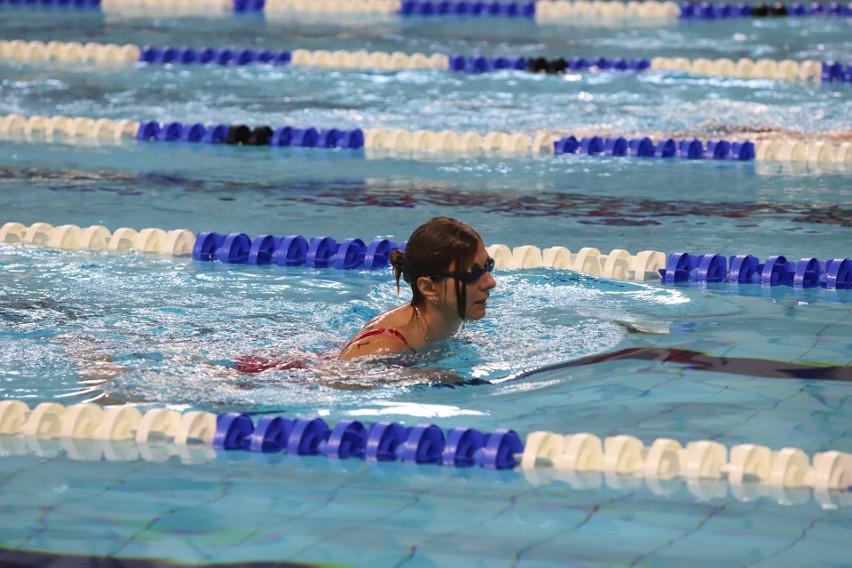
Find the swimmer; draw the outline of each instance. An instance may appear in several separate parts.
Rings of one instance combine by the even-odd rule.
[[[490,291],[497,285],[491,273],[494,267],[494,260],[490,258],[478,233],[465,223],[446,217],[437,217],[423,224],[413,232],[407,243],[405,253],[398,250],[391,252],[390,260],[399,293],[400,277],[411,286],[412,298],[410,302],[381,314],[366,324],[341,350],[338,359],[348,359],[361,356],[416,352],[442,341],[455,334],[465,321],[478,320],[485,316]]]

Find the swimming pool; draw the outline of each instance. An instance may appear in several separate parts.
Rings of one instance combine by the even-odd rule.
[[[337,364],[322,360],[371,317],[400,301],[388,272],[193,261],[181,256],[108,253],[0,244],[0,348],[3,400],[111,406],[248,414],[256,424],[262,415],[376,422],[515,430],[522,439],[536,431],[634,436],[648,447],[660,439],[801,448],[807,454],[852,450],[848,434],[852,290],[747,284],[618,280],[548,267],[499,270],[489,316],[428,357],[398,364]],[[849,492],[768,484],[622,475],[542,466],[505,470],[213,449],[207,446],[2,436],[0,440],[0,552],[4,561],[35,564],[76,556],[118,562],[376,565],[845,565],[851,520]],[[850,193],[847,166],[839,163],[668,159],[534,153],[288,148],[81,139],[54,143],[2,140],[2,223],[181,229],[202,232],[379,238],[402,242],[422,220],[446,213],[479,229],[487,245],[616,249],[829,259],[850,257]],[[0,114],[8,114],[351,129],[466,130],[637,137],[849,140],[850,84],[710,77],[681,72],[531,74],[519,71],[467,74],[436,70],[346,70],[293,65],[213,66],[28,63],[0,60]],[[50,9],[0,4],[0,39],[288,50],[327,49],[531,56],[848,59],[848,19],[822,18],[548,24],[529,19],[403,18],[391,15],[258,14],[175,17],[174,12]],[[315,369],[240,375],[227,365],[237,356],[298,351]],[[447,372],[468,380],[464,386],[433,385]]]

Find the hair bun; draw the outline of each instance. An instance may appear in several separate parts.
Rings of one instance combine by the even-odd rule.
[[[405,256],[402,250],[398,249],[393,249],[389,255],[389,261],[392,268],[397,288],[397,294],[400,294],[400,279],[403,275]]]
[[[395,249],[389,253],[389,261],[392,268],[397,269],[401,271],[403,269],[404,259],[404,252],[399,249]]]

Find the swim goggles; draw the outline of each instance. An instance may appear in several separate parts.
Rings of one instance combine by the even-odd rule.
[[[453,277],[465,284],[470,284],[479,280],[486,272],[491,273],[495,266],[494,258],[488,257],[483,268],[478,264],[474,263],[468,272],[443,272],[434,274],[435,277]]]

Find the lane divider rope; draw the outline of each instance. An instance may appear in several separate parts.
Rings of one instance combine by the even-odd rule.
[[[9,244],[19,244],[70,251],[82,250],[93,251],[105,251],[115,253],[126,253],[135,252],[147,254],[160,254],[178,256],[190,254],[197,238],[191,231],[181,229],[167,231],[157,228],[146,228],[139,231],[127,227],[119,228],[113,234],[104,226],[96,225],[85,228],[69,224],[55,227],[46,222],[36,222],[29,226],[14,222],[7,222],[0,229],[0,243]]]
[[[474,17],[515,17],[552,19],[576,16],[608,19],[677,17],[682,10],[673,2],[661,2],[655,1],[623,3],[610,1],[575,2],[527,1],[505,1],[389,0],[31,0],[27,2],[19,0],[0,0],[0,4],[21,5],[36,5],[81,8],[99,8],[106,12],[149,8],[199,12],[212,11],[241,13],[261,12],[273,15],[284,12],[307,12],[333,14],[384,14],[408,17],[449,16]]]
[[[196,235],[185,229],[165,230],[157,228],[136,229],[123,227],[112,233],[105,227],[98,225],[82,228],[76,225],[53,226],[42,221],[28,226],[13,221],[0,226],[0,244],[26,245],[72,251],[78,250],[187,256],[199,261],[217,261],[228,264],[299,266],[322,268],[379,270],[388,266],[390,253],[397,248],[404,250],[406,244],[378,238],[368,243],[359,238],[349,238],[339,241],[329,236],[306,237],[299,235],[280,236],[264,234],[252,238],[244,233],[221,234],[216,232],[201,232]],[[644,282],[660,280],[664,285],[689,282],[710,283],[757,284],[774,287],[813,288],[820,287],[829,290],[852,290],[852,258],[838,258],[822,261],[810,257],[793,262],[780,255],[769,257],[763,264],[754,255],[742,254],[727,258],[719,254],[698,255],[645,250],[634,255],[624,249],[615,249],[606,254],[593,247],[582,247],[575,253],[562,245],[542,249],[531,244],[510,248],[503,244],[491,244],[486,249],[498,269],[555,268],[614,279]]]
[[[618,435],[601,439],[593,434],[585,433],[563,435],[537,430],[527,435],[519,467],[534,480],[542,472],[559,477],[567,477],[570,484],[583,483],[577,474],[603,474],[611,486],[630,487],[630,482],[642,478],[658,495],[667,493],[661,485],[667,480],[680,479],[691,485],[702,480],[724,485],[696,487],[698,497],[725,497],[729,486],[737,500],[750,500],[761,494],[761,487],[778,490],[809,487],[824,495],[831,489],[848,490],[852,482],[852,454],[833,451],[815,453],[812,459],[801,449],[789,447],[774,451],[765,446],[753,444],[739,444],[730,448],[711,440],[689,442],[685,447],[672,438],[658,438],[647,447],[638,438],[628,435]],[[778,491],[779,502],[789,504],[789,496],[783,491]],[[711,489],[709,495],[701,489]]]
[[[72,142],[76,139],[119,140],[132,137],[134,125],[136,140],[166,142],[219,143],[288,147],[341,148],[413,151],[537,153],[575,153],[596,155],[704,158],[703,142],[694,140],[678,145],[672,140],[664,141],[649,150],[653,145],[649,138],[637,139],[628,143],[625,138],[609,139],[586,137],[579,141],[572,136],[560,138],[547,132],[539,132],[534,137],[521,133],[488,132],[484,136],[472,131],[458,133],[448,130],[437,132],[425,130],[409,131],[401,129],[387,131],[379,129],[364,130],[358,129],[348,130],[307,128],[256,126],[253,130],[245,125],[210,125],[196,124],[118,121],[99,119],[36,116],[28,118],[15,114],[0,117],[0,139],[36,141],[41,137],[46,141]],[[726,140],[714,144],[713,151],[706,157],[753,160],[753,146],[750,142],[730,144]]]
[[[673,480],[686,481],[700,498],[725,497],[729,486],[737,500],[751,499],[768,489],[786,505],[795,502],[785,490],[810,489],[821,503],[834,503],[833,496],[846,493],[852,486],[852,455],[839,451],[817,452],[811,457],[801,449],[789,446],[775,451],[766,446],[744,443],[729,448],[712,440],[693,441],[683,446],[676,439],[658,438],[646,447],[640,439],[629,435],[617,435],[602,439],[590,433],[560,434],[544,431],[530,432],[523,443],[514,430],[499,429],[487,434],[472,428],[456,427],[445,432],[435,424],[408,426],[392,422],[365,424],[357,420],[343,420],[332,426],[320,418],[289,419],[274,415],[260,416],[255,423],[250,416],[240,413],[217,414],[201,411],[180,412],[162,408],[151,409],[144,413],[134,406],[101,406],[87,402],[66,407],[56,402],[43,402],[30,409],[27,403],[13,399],[0,401],[0,443],[14,440],[35,448],[48,439],[68,442],[69,456],[79,459],[100,459],[102,451],[115,452],[105,458],[128,461],[140,457],[160,461],[194,446],[221,451],[241,451],[373,461],[399,461],[412,464],[429,464],[462,468],[479,466],[488,469],[518,469],[533,483],[542,483],[541,477],[561,477],[573,485],[590,483],[579,476],[605,475],[611,487],[633,487],[642,479],[654,492],[667,492],[662,485]],[[93,448],[99,455],[75,455],[82,449],[72,441],[105,442]]]
[[[616,0],[592,1],[543,0],[527,2],[462,0],[458,1],[438,0],[405,0],[399,1],[361,0],[234,0],[234,11],[262,11],[269,13],[285,11],[347,13],[373,13],[396,14],[407,17],[452,16],[473,17],[534,17],[537,22],[546,23],[568,20],[575,23],[587,20],[696,19],[725,19],[745,17],[819,16],[826,17],[846,17],[852,14],[850,7],[837,2],[826,5],[814,2],[807,6],[797,2],[791,3],[789,8],[779,1],[770,5],[759,3],[753,5],[743,2],[736,3],[684,2],[679,5],[674,2],[650,0],[639,2],[632,0],[625,2]]]
[[[535,18],[537,22],[544,23],[563,21],[567,20],[572,21],[587,19],[641,19],[645,18],[656,19],[673,19],[679,16],[681,10],[675,2],[645,1],[641,2],[599,1],[553,1],[545,0],[536,3]]]
[[[194,260],[253,265],[306,266],[314,268],[361,269],[376,270],[389,266],[389,253],[398,248],[404,250],[405,244],[379,238],[367,243],[358,238],[349,238],[338,242],[333,237],[321,236],[308,239],[300,235],[278,236],[266,234],[251,238],[245,233],[220,234],[215,232],[201,232],[197,236],[184,229],[166,231],[156,228],[147,228],[140,231],[125,227],[112,233],[104,226],[81,227],[74,225],[53,226],[42,221],[28,226],[15,222],[7,222],[0,229],[0,244],[26,245],[72,251],[79,250],[150,254],[191,255]],[[634,256],[621,248],[603,256],[597,248],[585,247],[575,254],[565,247],[551,247],[543,250],[531,245],[517,247],[512,251],[505,245],[498,244],[487,247],[498,269],[545,267],[570,270],[622,280],[656,280],[665,264],[666,254],[659,251],[642,251]]]
[[[105,12],[113,12],[149,10],[164,10],[208,15],[213,14],[231,14],[241,11],[236,8],[241,2],[237,0],[89,0],[93,2],[100,2],[101,9]],[[262,7],[265,0],[252,0],[252,4]],[[41,0],[49,2],[51,0]]]
[[[425,424],[409,427],[394,422],[380,422],[369,425],[353,420],[340,422],[332,428],[320,418],[290,420],[279,416],[261,416],[255,424],[247,414],[232,413],[221,415],[200,411],[179,412],[160,408],[147,411],[144,415],[134,406],[99,406],[88,402],[67,407],[58,403],[44,402],[30,410],[26,403],[16,400],[0,400],[0,435],[29,437],[41,439],[64,438],[135,442],[145,444],[155,441],[170,441],[176,445],[203,444],[218,450],[242,450],[266,453],[279,452],[295,455],[316,455],[341,459],[358,458],[370,461],[401,461],[406,463],[433,464],[455,467],[480,466],[489,469],[511,469],[517,465],[515,457],[523,452],[521,440],[513,430],[498,430],[492,433],[484,433],[472,428],[453,428],[445,434],[437,425]]]
[[[803,141],[799,140],[779,139],[777,140],[765,140],[758,143],[756,147],[755,160],[763,162],[767,161],[784,162],[806,162],[814,164],[825,163],[852,164],[852,143],[844,142],[837,144],[828,141],[814,140]]]
[[[659,251],[642,251],[633,256],[625,249],[616,249],[607,254],[603,254],[595,247],[583,247],[573,254],[567,247],[557,246],[541,249],[533,245],[518,246],[512,249],[503,244],[495,244],[487,247],[488,254],[495,260],[495,267],[501,269],[511,269],[545,267],[570,270],[587,274],[622,280],[633,280],[638,281],[655,280],[659,279],[659,271],[665,266],[666,254]]]
[[[0,115],[0,139],[11,140],[22,140],[30,142],[51,142],[61,140],[67,142],[72,142],[76,139],[87,140],[110,140],[116,142],[135,138],[139,130],[140,122],[129,120],[95,119],[84,117],[46,116],[37,115],[29,117],[13,114],[9,115]]]
[[[63,62],[118,64],[144,63],[153,64],[187,64],[248,65],[257,64],[306,66],[349,69],[374,69],[383,71],[407,69],[428,69],[472,73],[480,73],[508,69],[550,73],[581,72],[616,72],[653,70],[678,71],[697,75],[793,81],[819,79],[825,82],[852,82],[852,65],[836,61],[805,61],[758,59],[742,58],[736,61],[725,58],[714,60],[703,58],[696,59],[656,57],[652,59],[598,58],[573,57],[548,59],[541,57],[427,54],[421,53],[350,51],[307,50],[281,51],[223,48],[166,47],[49,41],[0,40],[0,57],[31,63],[56,61]]]
[[[841,62],[808,60],[798,62],[791,60],[778,61],[767,59],[753,60],[749,58],[741,58],[736,61],[726,58],[713,60],[704,58],[697,59],[656,57],[651,60],[650,69],[655,70],[675,70],[698,75],[743,78],[757,78],[792,81],[799,80],[820,79],[824,82],[852,81],[852,64],[844,66]]]
[[[639,3],[614,1],[596,2],[557,0],[553,1],[543,0],[536,3],[536,21],[543,22],[583,19],[636,19],[645,18],[718,19],[750,17],[755,18],[797,16],[846,17],[851,13],[849,7],[836,2],[827,5],[814,2],[807,6],[797,2],[791,3],[789,9],[783,2],[749,4],[745,2],[734,3],[718,2],[683,2],[679,5],[672,2],[643,2]]]
[[[119,63],[131,63],[139,61],[141,50],[139,46],[131,44],[103,44],[95,42],[82,43],[78,42],[42,41],[0,40],[0,57],[13,60],[29,62],[43,62],[56,61],[60,62]]]
[[[532,1],[517,2],[496,0],[492,1],[468,0],[455,1],[441,0],[434,1],[430,0],[403,0],[400,5],[399,16],[455,16],[504,17],[515,18],[519,17],[534,18],[536,11],[536,2]]]
[[[662,283],[671,284],[682,282],[709,282],[754,283],[771,286],[790,286],[800,288],[824,287],[828,289],[852,289],[852,258],[838,258],[822,261],[812,257],[803,258],[798,261],[788,261],[784,255],[769,256],[762,264],[756,256],[746,254],[733,256],[728,259],[722,255],[713,253],[700,255],[685,253],[674,253],[668,256],[665,268],[659,270]]]
[[[508,269],[544,267],[570,270],[586,274],[621,280],[658,281],[666,285],[686,282],[709,283],[757,284],[774,287],[813,288],[820,287],[829,290],[852,290],[852,258],[837,258],[823,261],[810,257],[793,262],[780,255],[770,257],[762,264],[757,257],[747,254],[731,256],[729,260],[719,254],[692,255],[687,253],[673,253],[668,255],[659,251],[642,251],[634,255],[623,249],[615,249],[604,255],[594,247],[583,247],[575,255],[567,248],[558,246],[541,249],[530,244],[513,248],[500,244],[494,244],[486,248],[490,256],[495,259],[495,268]]]
[[[554,154],[571,154],[600,155],[663,158],[706,159],[748,161],[755,160],[755,145],[749,141],[732,143],[725,140],[711,140],[706,143],[697,139],[688,140],[663,139],[655,143],[649,137],[635,138],[628,141],[625,137],[607,138],[589,135],[578,140],[575,136],[567,136],[555,141],[554,146]]]
[[[687,19],[691,18],[704,19],[723,19],[741,17],[752,17],[756,18],[771,17],[800,16],[846,17],[852,14],[852,7],[838,2],[833,2],[826,4],[814,1],[806,5],[799,2],[790,2],[789,7],[782,2],[776,2],[769,4],[761,2],[750,4],[743,2],[735,4],[705,2],[700,3],[684,2],[680,4],[680,18]]]
[[[142,141],[169,142],[179,142],[286,147],[337,148],[358,149],[364,147],[364,131],[358,128],[347,130],[336,129],[298,128],[290,126],[281,126],[274,129],[266,125],[261,125],[251,128],[245,125],[232,125],[222,124],[204,125],[199,123],[191,124],[176,122],[160,123],[156,121],[142,121],[139,125],[135,138]]]
[[[399,248],[404,249],[405,243],[399,246],[391,240],[378,238],[367,244],[359,238],[348,238],[338,243],[333,237],[321,236],[314,237],[309,240],[300,235],[280,236],[265,234],[252,239],[245,233],[232,233],[226,236],[215,232],[203,232],[198,234],[192,252],[192,259],[203,261],[217,261],[233,264],[252,264],[256,265],[275,264],[282,266],[307,266],[313,268],[364,269],[373,270],[389,266],[389,253]]]
[[[473,131],[459,132],[452,131],[360,129],[349,130],[308,128],[255,126],[238,125],[143,121],[37,116],[28,117],[13,114],[0,116],[0,140],[74,143],[78,141],[120,142],[131,139],[166,142],[220,143],[283,147],[342,148],[397,152],[435,151],[461,153],[480,152],[578,154],[589,155],[697,159],[713,159],[852,164],[852,142],[837,143],[817,139],[809,140],[769,139],[756,142],[717,140],[710,141],[662,139],[655,143],[650,137],[623,138],[559,136],[549,131],[538,131],[532,136],[523,133],[489,132],[483,135]],[[366,158],[379,154],[367,153]]]
[[[815,1],[807,5],[797,2],[790,3],[789,7],[782,2],[750,4],[746,3],[704,2],[697,3],[648,0],[643,2],[610,0],[577,1],[559,0],[519,1],[443,0],[26,0],[0,0],[0,5],[100,9],[106,12],[148,8],[205,13],[212,11],[227,13],[261,12],[271,14],[286,12],[307,12],[337,14],[391,14],[406,17],[454,16],[469,17],[526,17],[544,23],[563,20],[575,22],[584,20],[651,19],[719,19],[799,16],[848,17],[852,12],[852,8],[839,2],[824,4]]]
[[[330,14],[374,14],[395,15],[399,14],[402,6],[402,0],[265,0],[235,0],[234,7],[236,11],[262,11],[266,14],[273,15],[290,12],[325,13]]]

